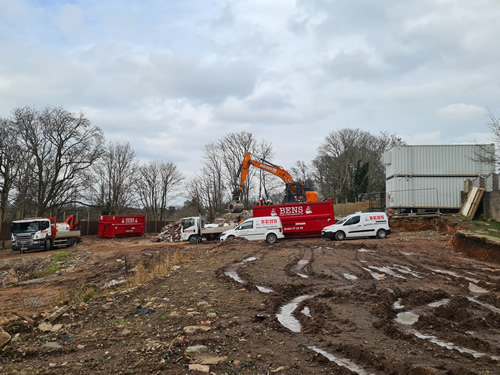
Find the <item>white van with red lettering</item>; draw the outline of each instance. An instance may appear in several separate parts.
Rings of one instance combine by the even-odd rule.
[[[238,237],[242,237],[248,240],[264,240],[269,243],[275,243],[278,239],[282,239],[284,238],[282,222],[280,218],[276,216],[266,216],[262,217],[252,218],[246,220],[233,229],[223,232],[220,237],[221,241],[231,238]]]
[[[372,212],[364,213],[359,212],[348,216],[335,224],[325,227],[321,232],[321,236],[325,238],[335,239],[341,241],[347,238],[373,237],[380,238],[384,238],[391,233],[387,216],[384,212]]]

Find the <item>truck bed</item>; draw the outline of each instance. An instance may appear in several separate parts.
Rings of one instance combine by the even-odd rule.
[[[227,230],[232,229],[237,226],[237,223],[230,223],[229,225],[225,226],[216,227],[212,228],[203,228],[202,231],[202,235],[213,234],[218,234],[222,233]]]
[[[79,230],[63,231],[65,230],[58,230],[56,233],[56,239],[59,238],[78,237],[80,237],[81,233]]]

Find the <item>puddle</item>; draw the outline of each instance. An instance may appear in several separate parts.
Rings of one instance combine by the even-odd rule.
[[[372,266],[368,266],[368,268],[376,270],[382,272],[382,273],[391,275],[391,276],[403,279],[407,279],[405,277],[398,274],[393,271],[388,267],[382,267]]]
[[[404,305],[401,305],[400,301],[397,301],[393,303],[393,308],[396,309],[403,309],[404,307]]]
[[[408,274],[417,278],[423,278],[418,273],[413,271],[408,267],[400,265],[396,265],[396,263],[392,268],[399,272],[404,274]]]
[[[295,333],[299,333],[301,330],[301,325],[299,321],[293,316],[293,313],[299,304],[303,301],[314,296],[311,295],[303,295],[296,298],[289,303],[285,305],[280,308],[280,313],[276,314],[278,321],[286,328]]]
[[[465,297],[469,300],[484,307],[485,307],[495,313],[500,314],[500,309],[492,305],[479,301],[472,297]]]
[[[367,268],[363,267],[361,267],[361,268],[369,273],[374,279],[379,280],[385,279],[385,275],[374,272]]]
[[[345,279],[352,280],[356,280],[358,279],[355,275],[347,274],[349,273],[344,273],[343,275]]]
[[[411,325],[417,322],[420,316],[411,312],[401,312],[396,316],[395,321],[398,323],[405,325]]]
[[[245,284],[247,282],[243,280],[242,280],[237,273],[238,272],[232,271],[227,271],[223,273],[227,276],[228,276],[237,282],[241,284]]]
[[[473,283],[469,282],[469,290],[474,293],[488,293],[488,290],[482,288]]]
[[[307,316],[310,317],[312,317],[310,311],[309,307],[305,306],[301,312],[302,313]]]
[[[364,249],[359,249],[358,252],[370,252],[370,250]]]
[[[413,253],[405,252],[401,252],[400,250],[400,253],[407,256],[412,256],[416,254]]]
[[[350,370],[350,371],[360,375],[366,375],[367,373],[365,370],[358,366],[348,359],[339,358],[325,351],[314,346],[309,346],[308,348],[316,352],[317,353],[322,355],[328,359],[332,362],[336,363],[338,366],[345,367]]]
[[[260,257],[258,256],[253,256],[245,258],[242,262],[236,263],[235,263],[228,267],[224,274],[239,283],[245,285],[247,282],[239,277],[239,276],[236,271],[239,267],[244,265],[247,263],[260,259]],[[267,293],[269,292],[264,292]]]
[[[462,353],[467,353],[472,355],[476,358],[482,357],[487,355],[484,353],[477,352],[473,350],[461,347],[458,346],[452,343],[442,341],[431,335],[426,335],[419,332],[415,330],[411,330],[410,332],[420,339],[424,339],[428,340],[437,345],[451,350],[457,350]],[[490,357],[494,359],[497,357]]]
[[[309,277],[305,274],[301,272],[309,263],[311,259],[312,255],[311,251],[306,251],[305,255],[304,253],[304,258],[300,260],[292,267],[291,267],[290,271],[297,274],[299,276],[303,278],[307,278]]]
[[[434,308],[444,305],[449,304],[447,303],[451,300],[446,298],[435,302],[429,303],[428,306]]]
[[[272,293],[273,291],[273,289],[261,286],[256,286],[259,291],[263,293]]]

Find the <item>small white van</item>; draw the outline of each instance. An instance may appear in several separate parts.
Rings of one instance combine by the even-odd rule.
[[[283,239],[284,237],[282,224],[280,218],[276,216],[268,216],[264,217],[260,217],[248,219],[233,229],[223,232],[220,237],[220,242],[230,238],[238,237],[242,237],[248,240],[264,240],[270,243],[274,243],[279,239]]]
[[[341,241],[347,238],[372,237],[384,238],[391,233],[387,216],[384,212],[374,212],[364,213],[359,212],[348,216],[334,224],[322,229],[321,236],[325,238],[335,239]]]

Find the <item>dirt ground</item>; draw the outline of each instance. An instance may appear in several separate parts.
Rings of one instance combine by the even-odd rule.
[[[84,242],[67,250],[69,256],[61,261],[54,262],[55,251],[18,254],[9,250],[0,251],[0,325],[12,338],[0,351],[0,373],[25,374],[145,374],[185,374],[189,373],[242,374],[500,374],[500,245],[481,239],[474,240],[449,220],[434,218],[392,223],[393,233],[385,239],[361,239],[338,242],[319,238],[286,240],[270,245],[263,242],[232,241],[200,244],[154,243],[151,237],[123,239],[84,238]],[[167,261],[177,264],[167,273],[137,287],[131,280],[138,267],[148,270]],[[56,272],[45,277],[43,271],[55,264]],[[72,300],[73,304],[61,305],[65,300]]]

